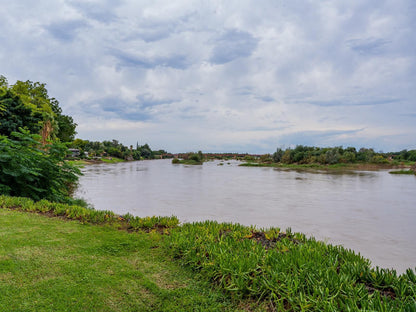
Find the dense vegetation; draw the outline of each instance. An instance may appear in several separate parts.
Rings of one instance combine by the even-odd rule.
[[[205,275],[234,298],[249,298],[269,302],[272,310],[287,311],[416,311],[416,276],[414,271],[410,269],[399,277],[394,270],[376,268],[372,269],[369,261],[342,247],[329,245],[290,231],[283,232],[276,228],[259,231],[257,229],[236,224],[223,224],[210,221],[192,224],[185,224],[174,231],[166,240],[173,256]]]
[[[36,200],[45,199],[60,202],[67,202],[71,201],[70,197],[73,184],[77,181],[79,172],[77,168],[70,165],[64,161],[66,154],[66,147],[58,141],[45,145],[40,144],[40,136],[31,134],[26,129],[21,132],[12,132],[13,139],[4,136],[0,136],[0,194],[29,197]]]
[[[157,245],[163,253],[167,252],[186,266],[192,268],[204,278],[212,282],[237,302],[256,302],[260,310],[297,311],[416,311],[416,276],[414,270],[409,269],[399,277],[394,270],[371,268],[369,260],[339,246],[328,245],[298,233],[292,233],[289,229],[284,232],[277,228],[273,228],[261,230],[236,224],[220,223],[209,221],[178,226],[178,220],[173,217],[134,218],[130,215],[118,216],[109,211],[96,211],[79,207],[41,201],[36,203],[28,199],[0,196],[0,207],[60,216],[71,219],[79,220],[83,223],[98,223],[116,228],[147,233],[158,240]],[[114,253],[124,255],[127,247],[135,244],[134,239],[126,236],[121,242],[101,243],[99,249],[94,248],[94,260],[101,255],[100,250],[109,257]],[[133,275],[125,282],[134,285],[139,277]],[[89,249],[87,240],[77,248],[82,251]],[[126,263],[124,268],[118,269],[121,278],[125,278]],[[19,269],[25,272],[29,263],[22,263]],[[89,299],[94,301],[99,294],[95,294]],[[94,282],[95,278],[89,277],[88,282]],[[78,269],[74,269],[74,274],[78,277]],[[69,297],[59,298],[67,302]],[[80,277],[85,276],[85,272],[81,272]],[[79,295],[85,295],[85,290]]]
[[[10,136],[12,132],[19,131],[19,128],[24,128],[35,134],[41,134],[43,144],[58,139],[62,142],[69,142],[73,140],[76,133],[75,129],[76,125],[71,117],[63,114],[58,101],[54,98],[49,97],[45,84],[37,82],[27,81],[18,81],[13,85],[9,85],[7,80],[4,76],[0,76],[0,135]]]
[[[343,148],[342,146],[336,147],[327,147],[323,148],[319,147],[313,147],[298,145],[294,148],[288,148],[284,150],[279,148],[272,154],[266,154],[256,158],[248,155],[243,159],[249,163],[268,165],[277,164],[290,165],[294,164],[299,165],[324,165],[347,164],[374,164],[379,165],[394,164],[398,164],[401,162],[406,162],[408,163],[416,161],[416,150],[409,151],[405,150],[395,153],[390,153],[376,152],[371,148],[360,148],[357,152],[356,148],[352,147]]]
[[[15,196],[25,196],[36,200],[47,199],[59,202],[71,202],[71,191],[78,179],[79,171],[64,161],[68,149],[64,143],[73,140],[76,125],[70,116],[63,115],[58,100],[50,98],[44,84],[38,83],[18,81],[10,87],[5,76],[0,76],[0,193]]]
[[[173,164],[178,164],[197,165],[202,165],[205,159],[205,157],[202,152],[203,151],[198,151],[197,153],[191,152],[189,153],[181,154],[181,158],[183,159],[174,158],[172,161]]]
[[[388,159],[380,153],[376,153],[373,149],[363,148],[357,151],[354,147],[350,147],[346,148],[340,147],[329,148],[311,147],[299,145],[293,149],[289,148],[285,150],[278,148],[275,153],[271,156],[271,160],[276,163],[280,162],[286,164],[298,163],[299,164],[309,164],[313,163],[324,164],[347,163],[361,162],[384,163],[388,162]]]
[[[129,147],[125,146],[116,140],[99,142],[100,141],[93,141],[77,139],[70,144],[71,148],[79,149],[80,153],[80,158],[91,158],[105,156],[115,157],[128,160],[135,160],[152,159],[159,158],[164,156],[170,157],[170,154],[163,150],[153,151],[148,144],[141,145],[141,146],[137,143],[135,148],[132,146]]]

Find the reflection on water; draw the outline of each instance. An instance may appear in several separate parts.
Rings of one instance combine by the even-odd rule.
[[[386,171],[370,171],[329,173],[322,170],[290,170],[271,168],[238,167],[238,163],[234,161],[218,166],[218,162],[209,162],[201,166],[172,165],[169,159],[149,161],[92,165],[84,167],[77,196],[84,198],[98,209],[108,209],[120,214],[129,212],[138,216],[161,215],[176,215],[183,223],[210,219],[226,222],[234,222],[261,227],[279,227],[284,230],[288,227],[331,243],[340,244],[352,249],[371,259],[374,265],[396,269],[402,273],[407,267],[416,267],[416,180],[415,176],[391,175]]]

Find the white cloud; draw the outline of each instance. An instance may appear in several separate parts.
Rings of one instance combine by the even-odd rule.
[[[377,149],[391,150],[415,147],[416,122],[415,87],[416,74],[414,29],[416,25],[416,8],[411,0],[390,1],[328,2],[305,1],[301,3],[266,0],[254,3],[250,1],[75,1],[52,1],[42,0],[35,3],[27,1],[12,1],[1,6],[0,67],[11,83],[18,79],[46,82],[50,94],[59,100],[65,113],[71,114],[79,125],[79,136],[90,139],[116,139],[127,144],[143,141],[171,151],[196,150],[271,152],[281,144],[352,145],[359,147],[366,144]]]

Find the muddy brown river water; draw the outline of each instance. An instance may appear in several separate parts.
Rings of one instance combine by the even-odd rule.
[[[294,230],[327,242],[342,245],[370,259],[374,266],[396,269],[400,274],[410,267],[416,268],[416,177],[412,175],[392,175],[385,171],[353,171],[333,173],[322,171],[302,171],[252,167],[239,167],[236,161],[224,162],[221,166],[219,161],[208,162],[201,166],[172,165],[170,160],[153,160],[127,163],[87,165],[84,169],[76,196],[84,198],[97,209],[113,211],[120,214],[130,213],[137,216],[164,215],[176,215],[182,223],[209,219],[224,222],[233,222],[260,227],[278,227],[283,230],[290,227]]]

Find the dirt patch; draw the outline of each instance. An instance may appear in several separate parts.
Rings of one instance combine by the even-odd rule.
[[[368,291],[369,294],[373,294],[376,290],[377,291],[382,295],[380,296],[388,297],[392,299],[396,299],[396,295],[393,289],[389,287],[384,289],[374,287],[370,284],[367,284],[366,282],[365,286]]]
[[[294,244],[298,244],[300,242],[299,241],[291,236],[290,236],[285,233],[279,233],[277,237],[272,238],[268,238],[265,232],[260,232],[252,231],[251,235],[245,238],[248,239],[255,240],[256,242],[260,244],[266,249],[271,249],[276,247],[277,242],[284,240],[282,239],[287,239],[294,243]]]

